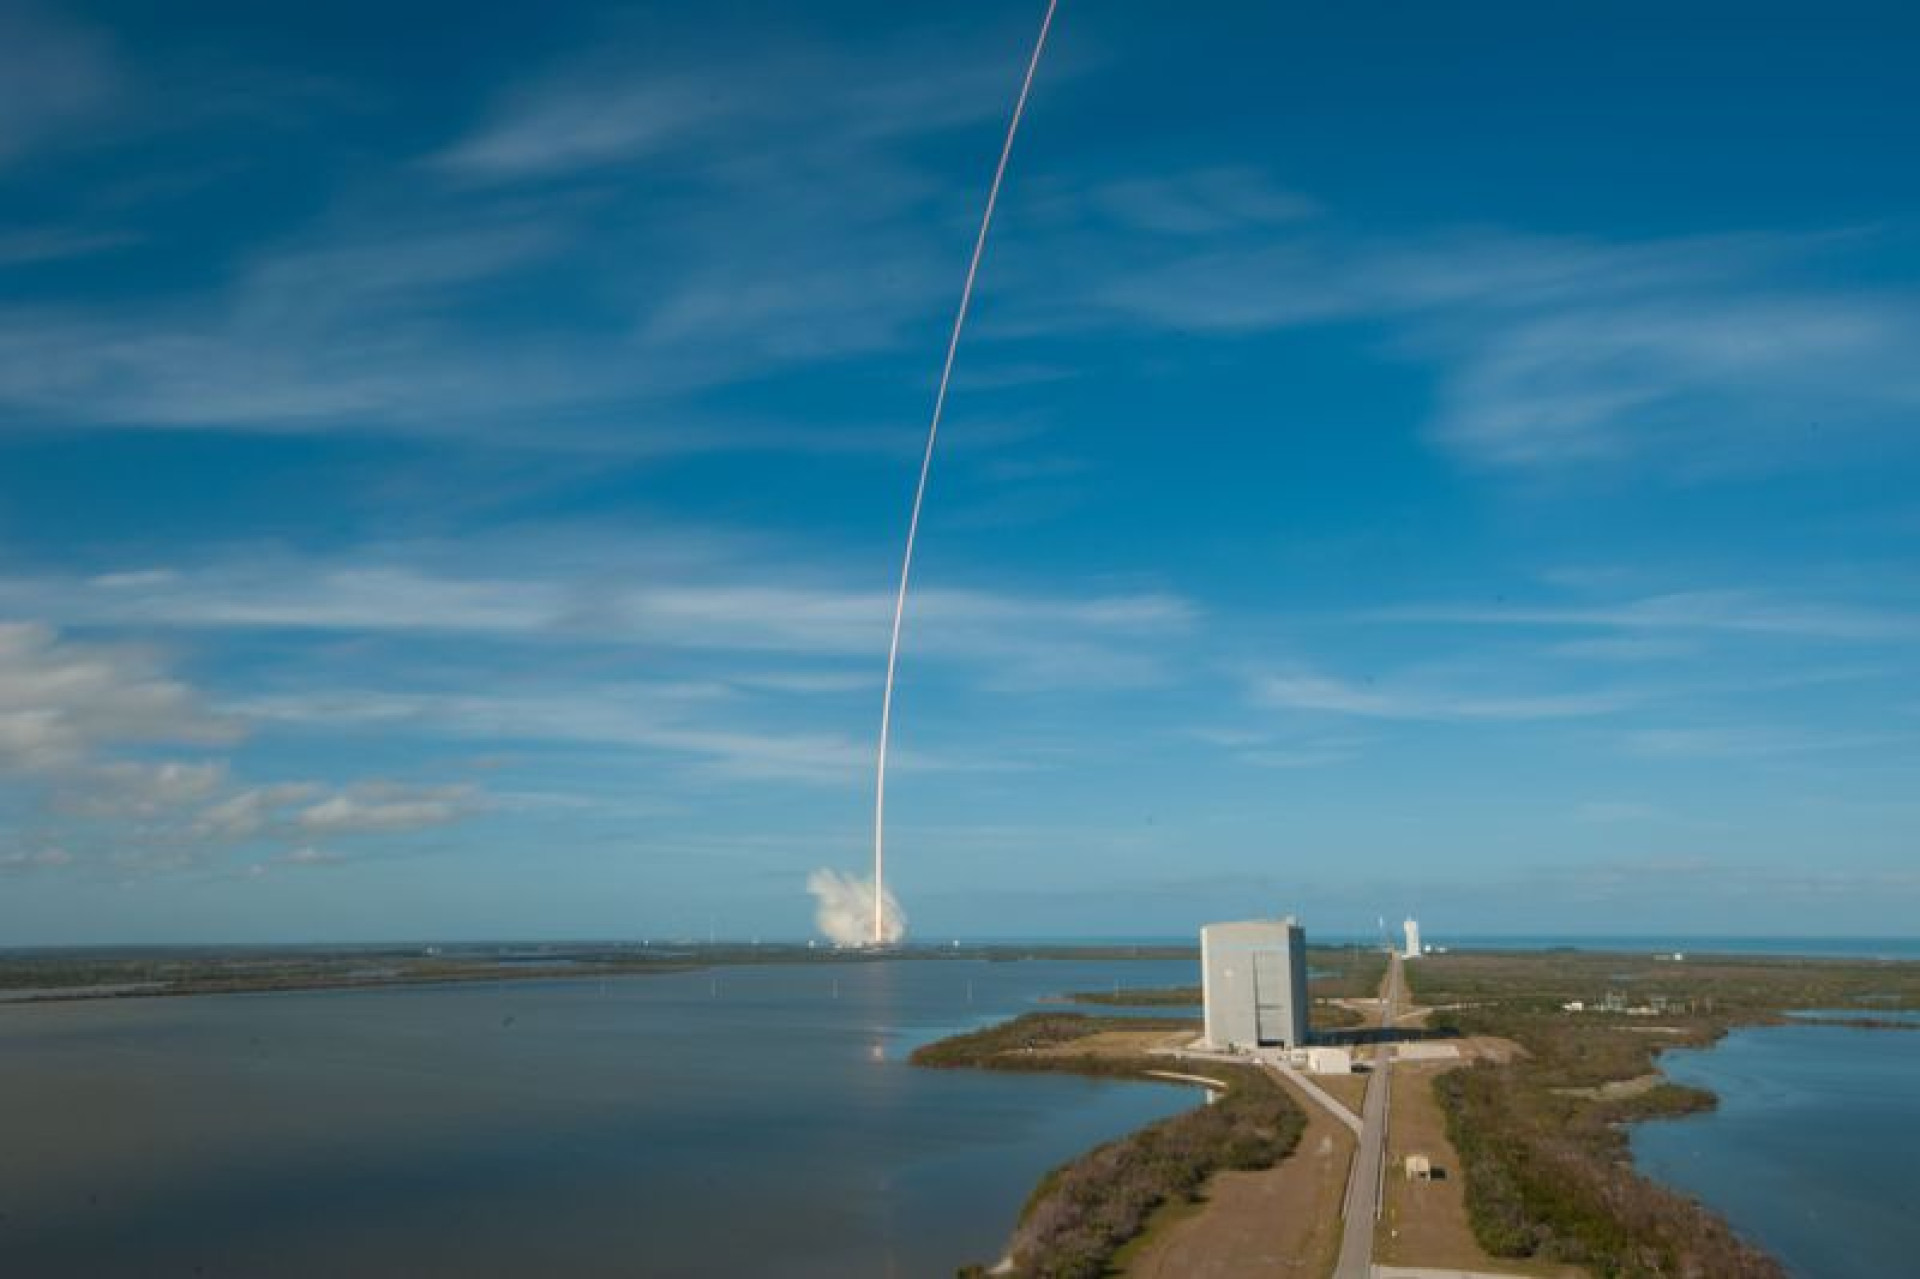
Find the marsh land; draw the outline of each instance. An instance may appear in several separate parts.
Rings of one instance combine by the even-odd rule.
[[[1683,1063],[1732,1033],[1881,1036],[1863,1077],[1889,1079],[1888,1056],[1920,1067],[1920,992],[1920,964],[1886,960],[1594,953],[1565,951],[1437,954],[1405,965],[1418,1006],[1385,1014],[1393,1036],[1428,1043],[1401,1065],[1389,1129],[1387,1195],[1372,1247],[1378,1264],[1489,1274],[1643,1276],[1774,1276],[1790,1272],[1764,1238],[1786,1239],[1737,1196],[1716,1196],[1711,1174],[1678,1189],[1646,1175],[1633,1162],[1635,1126],[1708,1114],[1719,1104],[1714,1091],[1668,1078],[1660,1059],[1678,1049]],[[1076,1183],[1076,1163],[1041,1184],[1007,1253],[1012,1273],[1036,1275],[1165,1274],[1169,1251],[1198,1239],[1238,1237],[1248,1216],[1248,1174],[1304,1188],[1329,1181],[1323,1164],[1342,1144],[1337,1124],[1312,1141],[1287,1142],[1268,1163],[1226,1163],[1201,1183],[1175,1176],[1143,1211],[1137,1180],[1113,1175],[1148,1156],[1121,1141],[1086,1157],[1129,1204],[1123,1213],[1088,1193],[1068,1197],[1073,1211],[1089,1219],[1123,1223],[1103,1250],[1047,1251],[1030,1222],[1060,1216],[1061,1186]],[[929,1064],[953,1064],[947,1056],[995,1069],[1150,1073],[1192,1040],[1195,1026],[1117,1045],[1106,1020],[1029,1019],[922,1051]],[[1842,1191],[1856,1211],[1834,1214],[1839,1235],[1824,1252],[1798,1241],[1793,1274],[1864,1274],[1850,1260],[1912,1256],[1890,1178]],[[1257,1240],[1201,1266],[1187,1253],[1186,1272],[1226,1275],[1259,1273],[1249,1259],[1287,1239],[1287,1265],[1301,1273],[1330,1273],[1329,1257],[1304,1220],[1327,1212],[1299,1193]],[[1315,1029],[1328,1030],[1364,1019],[1368,1001],[1354,992],[1378,972],[1350,964],[1316,983]],[[1132,1006],[1163,1015],[1196,1002],[1192,987],[1081,991],[1078,1001],[1112,1010]],[[1912,1111],[1855,1094],[1854,1126]],[[1357,1114],[1365,1081],[1323,1080]],[[1431,1161],[1438,1175],[1417,1181],[1397,1175],[1409,1155]],[[1741,1212],[1739,1228],[1688,1191]],[[1793,1175],[1780,1161],[1764,1169],[1776,1183]],[[1796,1013],[1821,1009],[1817,1025]],[[1695,1081],[1712,1072],[1679,1071]]]

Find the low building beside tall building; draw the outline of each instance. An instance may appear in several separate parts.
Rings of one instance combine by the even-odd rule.
[[[1263,1047],[1302,1048],[1309,1039],[1309,1002],[1305,934],[1296,920],[1290,917],[1278,920],[1259,920],[1214,924],[1201,929],[1206,1043],[1219,1052]]]

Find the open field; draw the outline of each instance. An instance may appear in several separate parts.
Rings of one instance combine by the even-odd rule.
[[[1353,1148],[1352,1134],[1314,1102],[1283,1083],[1308,1119],[1294,1154],[1268,1170],[1218,1173],[1207,1183],[1200,1203],[1163,1209],[1149,1224],[1147,1234],[1120,1254],[1115,1268],[1130,1279],[1255,1279],[1275,1275],[1319,1276],[1330,1272],[1340,1239],[1340,1205]]]

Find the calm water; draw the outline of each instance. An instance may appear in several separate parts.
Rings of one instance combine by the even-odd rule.
[[[429,989],[137,1000],[0,1008],[0,1275],[523,1275],[543,1273],[699,1276],[944,1275],[961,1262],[995,1257],[1027,1192],[1045,1170],[1088,1147],[1195,1102],[1182,1087],[911,1069],[903,1060],[914,1045],[1067,990],[1196,982],[1194,963],[927,961],[733,969],[605,982],[575,979]]]
[[[1712,1089],[1722,1100],[1717,1112],[1682,1120],[1638,1125],[1632,1133],[1633,1150],[1643,1171],[1714,1206],[1743,1234],[1773,1252],[1797,1275],[1818,1279],[1915,1274],[1920,1249],[1920,1194],[1915,1191],[1914,1157],[1920,1138],[1920,1031],[1874,1031],[1810,1024],[1736,1031],[1711,1050],[1665,1053],[1661,1065],[1677,1081]]]

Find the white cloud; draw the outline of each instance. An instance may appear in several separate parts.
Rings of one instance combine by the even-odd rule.
[[[711,386],[897,346],[945,316],[964,249],[943,233],[950,192],[906,142],[1002,118],[1012,51],[995,33],[922,33],[879,47],[810,48],[801,43],[668,49],[652,28],[639,40],[608,40],[508,91],[480,126],[430,158],[425,171],[408,164],[402,183],[371,181],[344,192],[323,221],[253,251],[193,291],[92,305],[0,304],[0,423],[282,432],[368,431],[625,451],[894,449],[901,435],[778,422],[715,425],[670,407]],[[508,317],[473,300],[536,271],[553,303]],[[523,182],[564,176],[582,181],[529,201]],[[643,197],[631,190],[632,164],[656,164]],[[639,47],[672,63],[668,73],[625,52]],[[1070,58],[1052,67],[1053,81],[1072,71]]]
[[[828,47],[742,38],[738,32],[722,44],[676,40],[655,20],[642,39],[610,38],[555,64],[504,93],[481,125],[431,159],[433,166],[465,178],[488,181],[539,180],[606,169],[693,151],[704,173],[859,147],[869,147],[891,138],[1000,118],[1006,107],[1011,46],[1002,49],[999,31],[959,36],[950,28]],[[1071,60],[1051,68],[1056,80],[1073,72]]]
[[[1544,471],[1645,455],[1661,457],[1680,478],[1824,458],[1848,443],[1899,441],[1920,402],[1920,375],[1907,354],[1920,342],[1920,310],[1909,295],[1846,284],[1782,286],[1789,269],[1803,280],[1823,255],[1844,255],[1864,236],[1750,235],[1611,242],[1488,231],[1429,230],[1393,240],[1359,240],[1318,223],[1289,238],[1218,230],[1202,252],[1150,252],[1129,241],[1095,257],[1103,270],[1067,280],[1068,299],[1035,309],[1025,332],[1130,324],[1233,336],[1330,323],[1385,323],[1395,355],[1432,366],[1438,373],[1438,407],[1429,427],[1435,442],[1473,464],[1514,471]]]
[[[1245,166],[1220,166],[1157,176],[1116,181],[1096,187],[1085,199],[1097,212],[1130,229],[1174,236],[1211,236],[1272,227],[1314,217],[1321,211],[1318,203],[1302,195],[1277,187],[1262,170]]]
[[[689,718],[685,697],[673,690],[603,684],[592,688],[511,695],[452,695],[339,691],[321,696],[252,699],[246,705],[247,714],[260,720],[317,729],[382,723],[422,733],[491,740],[585,744],[664,754],[700,774],[729,780],[774,781],[841,786],[850,783],[873,765],[871,742],[838,733]],[[905,770],[954,767],[950,762],[929,760],[917,752],[900,752],[895,763]]]
[[[196,837],[207,839],[242,840],[253,837],[269,827],[290,806],[314,798],[323,789],[315,783],[290,782],[253,787],[229,796],[205,808],[192,823],[191,830]]]
[[[0,874],[19,874],[65,867],[73,862],[73,856],[64,849],[56,847],[45,847],[31,850],[9,849],[0,849]]]
[[[137,646],[101,644],[63,639],[53,628],[35,623],[0,623],[0,770],[41,771],[78,766],[103,747],[139,743],[218,745],[233,742],[240,734],[236,724],[206,710],[190,686],[167,675],[154,652]]]
[[[1378,620],[1433,624],[1578,628],[1632,632],[1690,632],[1765,635],[1844,641],[1899,641],[1920,638],[1920,613],[1786,597],[1772,592],[1727,589],[1674,592],[1597,605],[1519,605],[1490,608],[1480,605],[1419,605],[1382,610],[1368,616]]]
[[[577,551],[558,562],[503,550],[498,558],[462,546],[464,561],[494,564],[489,577],[439,565],[455,559],[450,550],[370,555],[361,562],[276,558],[174,571],[164,576],[109,574],[110,581],[0,579],[0,601],[74,624],[222,630],[251,629],[380,634],[453,634],[534,642],[611,642],[678,650],[867,659],[883,651],[893,599],[885,589],[851,589],[816,572],[783,566],[753,547],[688,556],[630,540],[584,559]],[[1161,591],[1072,597],[931,586],[914,594],[908,620],[916,656],[985,666],[997,688],[1141,685],[1164,679],[1159,649],[1192,630],[1199,611],[1187,600]],[[828,673],[844,685],[850,672],[838,669]]]
[[[572,70],[514,91],[488,124],[434,158],[435,166],[463,177],[493,181],[548,177],[635,160],[687,143],[690,136],[727,115],[732,103],[714,84],[701,77],[671,77],[632,71],[595,82],[583,80],[577,71]]]
[[[197,762],[167,761],[161,762],[115,761],[90,766],[61,778],[54,802],[64,812],[77,816],[157,818],[207,800],[227,782],[227,764],[223,761]]]
[[[1591,717],[1612,714],[1633,704],[1634,698],[1619,692],[1559,693],[1515,693],[1468,690],[1424,684],[1357,684],[1315,672],[1296,671],[1259,677],[1253,685],[1256,699],[1269,706],[1385,720],[1486,721],[1526,721]]]
[[[1857,421],[1882,428],[1920,408],[1920,377],[1905,369],[1906,356],[1920,339],[1920,313],[1865,296],[1766,297],[1743,293],[1645,298],[1607,306],[1569,307],[1491,326],[1450,379],[1435,434],[1442,443],[1482,464],[1513,468],[1557,466],[1651,450],[1694,454],[1704,465],[1731,466],[1773,452],[1783,436],[1804,437],[1813,426],[1844,437]]]
[[[308,868],[333,867],[347,864],[349,859],[341,854],[312,846],[302,846],[276,856],[263,863],[256,863],[250,869],[256,873],[264,873],[273,868]]]
[[[200,840],[235,841],[300,834],[337,836],[403,832],[456,823],[472,815],[483,806],[482,792],[469,785],[418,785],[366,779],[336,790],[317,782],[281,782],[242,790],[204,808],[192,822],[191,833]]]
[[[295,813],[292,820],[300,829],[322,834],[358,834],[408,831],[453,823],[471,814],[479,797],[471,787],[457,786],[428,787],[406,786],[389,783],[360,783]]]

